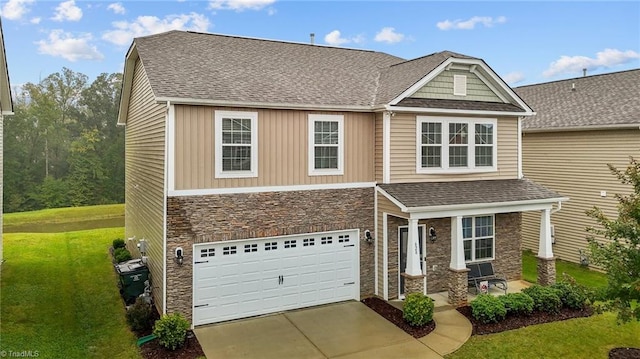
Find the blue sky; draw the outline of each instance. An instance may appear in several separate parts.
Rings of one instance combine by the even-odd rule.
[[[132,38],[175,29],[179,29],[298,42],[309,42],[309,34],[314,33],[317,44],[367,49],[384,52],[409,59],[444,50],[449,50],[482,58],[512,86],[516,86],[581,76],[583,68],[588,68],[588,75],[640,68],[640,2],[519,2],[349,1],[327,1],[323,2],[266,0],[158,1],[57,1],[9,0],[0,2],[0,8],[11,83],[16,86],[41,79],[66,67],[85,74],[92,80],[100,73],[122,72],[125,55]]]

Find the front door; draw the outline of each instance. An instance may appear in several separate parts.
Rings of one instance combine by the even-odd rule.
[[[407,226],[400,226],[399,231],[399,297],[403,299],[405,292],[404,281],[404,277],[401,275],[405,272],[407,261],[408,228]],[[419,250],[421,254],[421,258],[420,262],[423,273],[425,272],[426,265],[425,261],[426,255],[426,249],[424,232],[425,230],[425,225],[418,225],[418,240],[420,249]]]

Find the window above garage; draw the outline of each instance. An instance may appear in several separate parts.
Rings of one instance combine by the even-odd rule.
[[[215,178],[236,178],[257,177],[257,112],[223,111],[215,111]]]

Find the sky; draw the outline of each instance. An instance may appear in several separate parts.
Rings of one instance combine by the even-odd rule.
[[[65,1],[9,0],[0,2],[0,11],[11,84],[16,89],[28,82],[36,83],[65,67],[89,76],[90,82],[101,73],[123,72],[125,54],[134,38],[175,29],[306,43],[310,42],[310,33],[315,33],[315,44],[381,51],[407,59],[411,59],[446,50],[481,58],[512,87],[582,76],[584,67],[590,75],[640,68],[640,1],[615,2],[543,1],[534,2],[388,1],[323,1],[234,0],[94,1],[69,0]]]

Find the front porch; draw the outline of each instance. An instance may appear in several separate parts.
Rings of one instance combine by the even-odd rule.
[[[465,304],[476,295],[470,294],[467,263],[492,262],[496,272],[504,275],[509,282],[508,292],[522,290],[521,213],[527,211],[538,211],[540,215],[540,238],[538,256],[538,283],[551,285],[555,280],[555,259],[553,255],[550,218],[553,210],[559,210],[560,202],[566,199],[526,179],[518,180],[509,180],[397,184],[381,185],[377,188],[377,203],[378,233],[382,233],[377,242],[377,295],[387,300],[402,299],[406,293],[419,292],[432,296],[439,304],[457,306]]]

